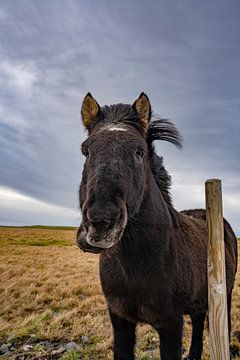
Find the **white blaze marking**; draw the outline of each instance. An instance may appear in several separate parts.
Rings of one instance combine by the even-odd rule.
[[[111,131],[127,131],[127,129],[119,127],[109,127],[108,130]]]

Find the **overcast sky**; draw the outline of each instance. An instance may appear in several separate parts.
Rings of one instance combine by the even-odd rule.
[[[0,186],[0,224],[14,225],[27,224],[78,225],[80,217],[78,209],[78,187],[81,177],[83,158],[80,152],[80,145],[86,135],[82,128],[79,111],[83,96],[90,90],[101,105],[121,102],[132,103],[143,90],[148,94],[154,112],[171,119],[179,129],[184,139],[184,148],[180,151],[170,144],[156,143],[158,153],[164,156],[166,167],[172,176],[173,183],[172,190],[174,204],[177,209],[204,207],[204,183],[207,178],[220,177],[223,183],[224,213],[236,232],[240,234],[240,47],[240,0],[190,1],[186,0],[156,1],[136,0],[132,1],[46,0],[11,1],[3,0],[0,4],[0,151],[1,155]]]

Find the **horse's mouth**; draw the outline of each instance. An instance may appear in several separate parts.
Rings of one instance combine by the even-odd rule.
[[[122,236],[125,226],[124,227],[119,224],[116,224],[112,229],[99,231],[99,230],[94,228],[90,226],[87,232],[87,234],[86,239],[88,244],[94,247],[103,248],[101,249],[106,249],[110,248],[119,242]]]
[[[97,253],[95,254],[101,253],[102,249],[98,247],[91,246],[87,241],[87,233],[83,225],[81,224],[78,230],[76,241],[76,242],[78,246],[82,251],[92,253]]]

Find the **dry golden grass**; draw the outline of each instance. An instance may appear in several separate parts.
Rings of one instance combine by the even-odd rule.
[[[75,230],[15,229],[0,228],[0,341],[5,342],[8,335],[12,333],[16,335],[15,341],[38,341],[42,340],[57,341],[75,341],[81,344],[81,336],[88,336],[90,340],[87,344],[82,345],[77,355],[80,359],[112,359],[111,346],[112,341],[111,334],[111,326],[106,309],[106,305],[101,291],[98,274],[98,255],[83,254],[74,244]],[[157,333],[147,325],[140,325],[138,329],[137,358],[143,360],[159,358]],[[233,298],[233,309],[232,313],[233,327],[233,333],[240,330],[240,272],[238,272]],[[189,320],[186,316],[185,322],[184,341],[184,347],[188,348],[191,334]],[[206,332],[204,359],[209,359]],[[43,244],[47,245],[48,241],[56,245],[46,246],[36,246],[39,240]],[[233,336],[233,340],[239,348],[239,342]],[[64,247],[65,242],[72,245]],[[150,358],[148,350],[152,350]],[[28,245],[24,247],[25,239]],[[28,246],[31,242],[34,246]]]

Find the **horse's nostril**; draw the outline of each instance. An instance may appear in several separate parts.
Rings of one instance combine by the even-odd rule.
[[[92,227],[100,229],[109,228],[113,227],[120,217],[120,211],[116,212],[109,212],[103,213],[103,211],[99,212],[94,211],[94,209],[89,209],[87,213],[87,217],[89,225],[93,226]]]
[[[111,222],[107,220],[102,220],[96,221],[96,220],[94,221],[90,221],[90,225],[95,228],[102,228],[102,229],[110,226]]]

